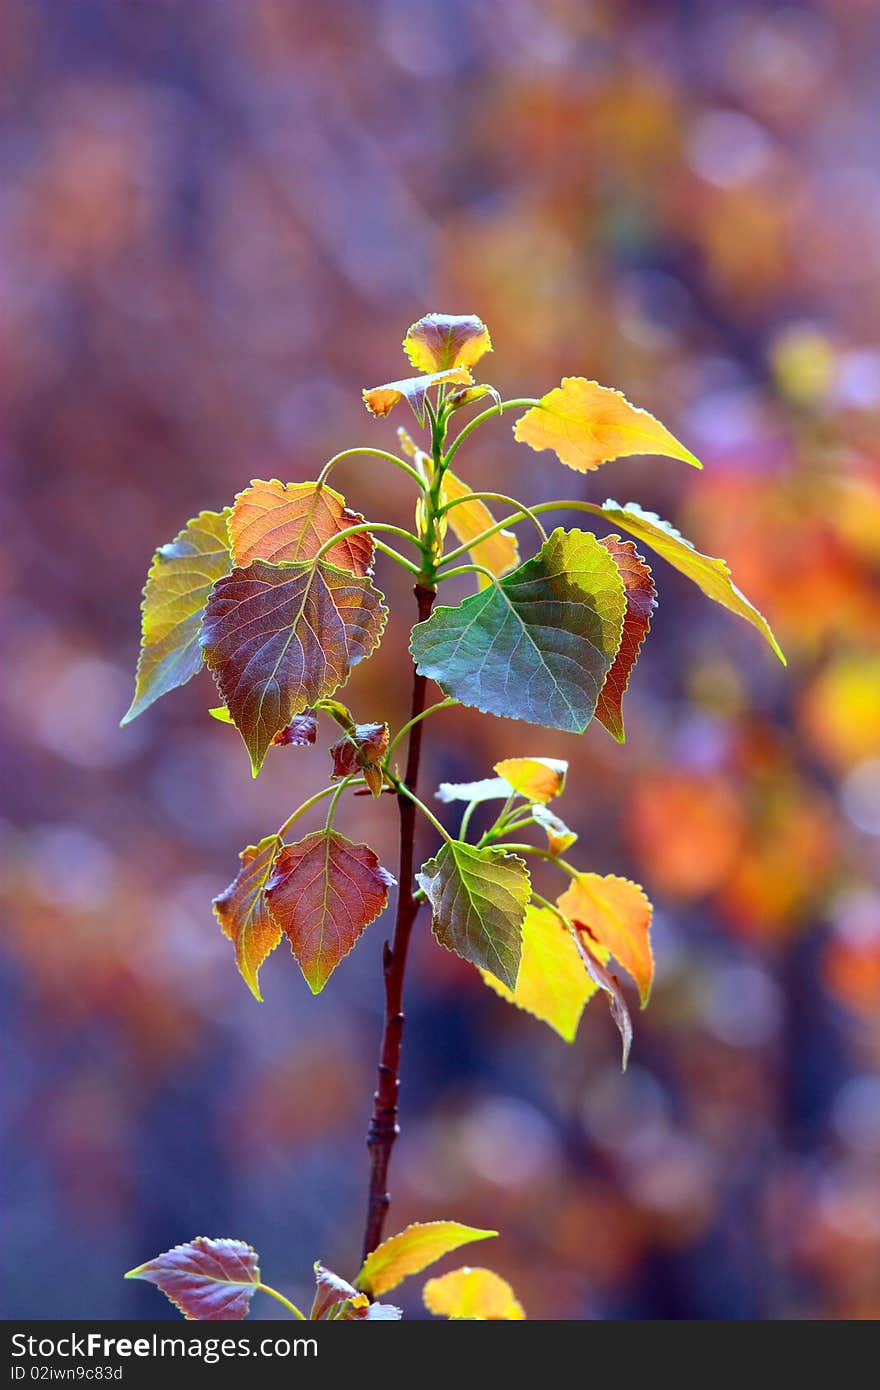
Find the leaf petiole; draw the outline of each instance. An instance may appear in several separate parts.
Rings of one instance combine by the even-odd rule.
[[[530,508],[507,495],[494,492],[471,492],[447,502],[440,510],[440,516],[444,515],[457,506],[476,500],[501,502],[518,509],[517,520],[530,519],[541,535],[542,543],[547,540],[547,534],[535,513],[536,509]],[[471,549],[475,542],[470,541],[443,557],[442,563],[452,560]],[[504,522],[493,528],[493,532],[486,532],[487,536],[504,527]]]
[[[391,756],[399,744],[413,726],[433,713],[452,706],[458,703],[453,697],[447,697],[424,710],[414,718],[410,720],[400,728],[390,743],[385,758],[385,766],[389,765]]]
[[[278,839],[283,841],[286,835],[297,819],[314,805],[329,795],[339,794],[344,787],[366,785],[365,779],[359,778],[339,784],[335,783],[327,786],[309,798],[293,811],[276,833]]]
[[[500,402],[475,417],[464,426],[450,446],[446,454],[447,465],[467,437],[478,427],[486,421],[502,414],[504,410],[516,408],[531,408],[539,405],[540,401],[533,398],[518,398]]]
[[[336,533],[323,542],[310,563],[317,564],[327,552],[340,542],[355,534],[381,532],[394,534],[408,541],[422,551],[422,543],[418,537],[404,528],[388,523],[364,522]],[[377,547],[384,549],[396,558],[402,561],[403,557],[376,541]]]
[[[383,459],[393,464],[411,476],[416,482],[421,490],[425,490],[425,482],[418,470],[399,457],[387,451],[369,447],[360,447],[343,451],[333,457],[324,465],[317,479],[319,485],[323,484],[331,471],[338,463],[352,456],[363,455]]]
[[[295,1318],[303,1321],[307,1320],[304,1314],[289,1300],[278,1291],[260,1282],[256,1287],[258,1291],[264,1292],[272,1297],[289,1309]]]
[[[577,880],[580,876],[579,872],[565,860],[548,850],[541,849],[540,847],[525,843],[513,843],[503,842],[498,848],[513,852],[534,855],[556,865],[572,879]]]

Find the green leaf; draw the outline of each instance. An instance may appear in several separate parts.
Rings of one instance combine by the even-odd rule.
[[[570,931],[554,911],[529,904],[523,926],[523,953],[516,987],[513,991],[487,971],[481,971],[485,983],[503,998],[547,1024],[567,1042],[574,1041],[585,1004],[596,991],[597,986],[589,975]]]
[[[587,504],[591,512],[626,530],[649,546],[699,587],[706,596],[750,622],[764,637],[784,666],[786,659],[766,619],[750,602],[733,582],[729,568],[723,559],[703,555],[669,523],[633,502],[622,505],[609,498],[602,506]]]
[[[281,929],[270,913],[264,894],[266,884],[272,873],[276,858],[281,848],[281,842],[275,834],[264,838],[255,846],[248,846],[240,855],[241,867],[235,879],[213,902],[214,913],[224,933],[234,943],[236,963],[243,978],[258,1001],[262,1002],[258,976],[261,965],[278,944],[281,937]]]
[[[515,990],[521,955],[521,928],[531,889],[529,873],[522,859],[495,848],[480,848],[454,840],[444,843],[436,857],[426,862],[415,877],[432,906],[434,934],[440,944],[478,967],[487,970]]]
[[[410,648],[420,674],[436,680],[446,694],[488,713],[574,732],[583,732],[595,712],[598,696],[621,643],[625,605],[624,583],[613,557],[590,533],[556,529],[535,557],[490,587],[452,607],[440,606],[427,621],[414,626]]]
[[[250,752],[254,775],[258,773],[270,744],[295,716],[344,685],[353,666],[377,648],[387,615],[381,595],[366,576],[358,576],[321,561],[274,565],[258,560],[243,569],[237,568],[215,585],[206,608],[201,643],[225,703]]]
[[[125,1279],[139,1279],[155,1283],[187,1320],[242,1320],[247,1314],[251,1299],[260,1284],[258,1257],[251,1246],[240,1240],[198,1237],[190,1242],[175,1247],[127,1273]]]
[[[189,681],[203,665],[203,654],[199,644],[199,634],[206,603],[214,583],[229,572],[232,564],[227,529],[231,508],[220,513],[205,510],[189,522],[172,542],[157,549],[148,575],[142,606],[142,636],[133,702],[121,722],[124,726],[142,713],[159,697]]]
[[[424,1269],[444,1256],[466,1244],[498,1236],[496,1231],[473,1228],[450,1220],[411,1224],[403,1231],[387,1239],[368,1255],[356,1279],[357,1285],[375,1298],[395,1288],[405,1278]]]
[[[396,880],[381,867],[375,853],[366,845],[353,843],[335,830],[324,828],[281,850],[276,860],[273,874],[266,884],[266,899],[273,918],[290,939],[291,949],[313,994],[319,993],[340,961],[350,952],[365,929],[386,907],[389,888]]]

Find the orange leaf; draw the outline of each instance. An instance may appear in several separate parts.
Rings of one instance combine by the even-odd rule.
[[[524,1320],[526,1315],[509,1283],[489,1269],[464,1267],[438,1278],[429,1280],[423,1291],[424,1304],[431,1313],[453,1319],[490,1320]]]
[[[650,568],[636,550],[633,541],[621,541],[620,537],[612,535],[599,540],[614,558],[624,582],[626,605],[621,643],[614,661],[605,679],[596,708],[595,716],[619,743],[625,741],[622,701],[641,646],[650,628],[651,613],[656,604],[656,592]]]
[[[444,504],[460,498],[469,498],[448,510],[444,517],[461,544],[467,545],[495,524],[495,519],[487,506],[480,500],[472,496],[471,489],[453,473],[446,472],[443,479],[442,498]],[[518,541],[512,532],[503,530],[471,547],[470,556],[475,563],[483,566],[499,578],[519,565]],[[479,588],[483,588],[492,582],[484,575],[478,575]]]
[[[374,417],[385,417],[404,398],[409,403],[420,425],[424,425],[426,393],[434,387],[445,383],[472,384],[471,374],[466,368],[459,367],[451,369],[387,383],[377,387],[364,390],[362,395],[367,408]]]
[[[629,880],[612,875],[603,876],[593,873],[581,873],[557,900],[560,910],[575,924],[611,953],[630,974],[638,985],[643,1008],[649,998],[653,977],[654,966],[649,937],[652,907],[642,888]]]
[[[242,976],[257,1000],[263,1002],[258,980],[259,968],[280,941],[282,931],[271,915],[264,895],[264,891],[282,842],[274,835],[262,839],[257,846],[249,846],[240,853],[241,867],[236,877],[223,893],[213,900],[214,913],[224,933],[234,943],[236,963]]]
[[[410,327],[403,342],[403,347],[413,366],[420,371],[433,373],[453,368],[470,368],[487,352],[493,351],[489,331],[479,318],[473,315],[456,316],[432,313],[425,316]]]
[[[496,763],[493,770],[508,783],[512,790],[533,803],[544,804],[563,792],[568,765],[567,761],[541,758],[515,757]]]
[[[547,394],[514,424],[514,437],[537,451],[553,449],[564,464],[577,471],[586,472],[618,457],[641,454],[658,454],[680,459],[698,468],[703,466],[663,425],[647,412],[630,404],[622,393],[582,377],[565,377],[560,386]]]
[[[364,522],[362,514],[346,508],[344,498],[330,487],[313,482],[287,484],[274,480],[253,480],[248,488],[237,495],[229,522],[229,531],[235,563],[244,567],[256,558],[274,563],[311,560],[332,536]],[[325,552],[323,558],[340,568],[361,575],[371,574],[375,543],[367,531],[345,538]]]

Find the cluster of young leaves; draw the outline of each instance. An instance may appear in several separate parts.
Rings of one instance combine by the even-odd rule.
[[[257,1254],[249,1244],[239,1240],[200,1237],[162,1253],[124,1276],[154,1283],[187,1320],[240,1320],[247,1316],[254,1293],[261,1290],[285,1306],[294,1318],[305,1320],[398,1320],[403,1315],[397,1306],[378,1301],[408,1277],[421,1272],[463,1245],[495,1237],[498,1232],[473,1228],[450,1220],[414,1224],[381,1243],[366,1259],[351,1283],[317,1261],[314,1268],[316,1290],[308,1316],[282,1294],[262,1282]],[[423,1293],[428,1311],[449,1318],[481,1320],[522,1319],[526,1316],[508,1283],[492,1271],[465,1267],[428,1282]]]

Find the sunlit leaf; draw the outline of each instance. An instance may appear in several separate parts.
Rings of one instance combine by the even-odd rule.
[[[503,778],[498,777],[467,783],[440,783],[436,795],[439,800],[447,803],[455,801],[478,802],[495,799],[506,799],[511,793],[511,787]]]
[[[649,998],[653,977],[654,965],[649,936],[653,908],[642,888],[630,880],[612,875],[604,876],[588,872],[579,874],[557,901],[561,911],[581,929],[608,951],[628,971],[638,986],[643,1008]]]
[[[258,1256],[251,1246],[239,1240],[198,1237],[192,1241],[175,1247],[125,1274],[126,1279],[140,1279],[155,1283],[188,1320],[242,1320],[247,1314],[251,1299],[260,1283]]]
[[[532,811],[533,818],[545,831],[550,852],[557,855],[561,855],[577,841],[578,835],[567,826],[563,820],[545,806],[535,805]]]
[[[489,1269],[464,1267],[443,1276],[429,1280],[426,1284],[423,1293],[425,1305],[429,1312],[452,1319],[491,1320],[524,1320],[526,1315],[508,1282]]]
[[[292,951],[312,992],[318,994],[337,965],[350,952],[367,926],[384,910],[393,877],[381,867],[375,853],[366,845],[353,843],[337,832],[325,828],[283,848],[276,861],[274,872],[266,887],[266,897],[273,917],[290,940]]]
[[[220,513],[205,510],[189,522],[173,541],[156,551],[147,579],[142,606],[142,635],[133,702],[121,722],[126,725],[165,693],[184,684],[201,669],[203,658],[199,637],[203,614],[213,584],[232,568],[227,527],[230,509]]]
[[[568,766],[568,761],[533,757],[518,757],[503,760],[494,765],[494,771],[507,782],[512,790],[531,802],[544,804],[563,792]]]
[[[309,1320],[399,1320],[402,1316],[401,1310],[394,1306],[371,1301],[367,1294],[356,1288],[318,1262],[315,1266],[316,1292]]]
[[[610,1013],[621,1037],[622,1053],[622,1068],[625,1072],[627,1067],[633,1038],[632,1024],[629,1010],[617,979],[608,969],[605,963],[599,959],[583,932],[578,932],[576,940],[585,968],[596,985],[607,997]]]
[[[387,613],[380,594],[366,577],[356,576],[321,561],[276,565],[257,560],[244,569],[236,569],[216,584],[206,607],[201,642],[222,696],[250,752],[255,776],[273,739],[297,716],[346,682],[351,668],[378,646]]]
[[[589,510],[627,531],[649,546],[694,583],[710,598],[748,621],[761,632],[782,663],[786,665],[786,660],[767,621],[732,581],[730,571],[724,560],[703,555],[669,523],[633,502],[622,505],[610,499],[601,506],[587,503]]]
[[[600,543],[607,548],[615,560],[624,582],[626,597],[626,607],[621,645],[603,686],[596,709],[595,717],[620,743],[625,741],[622,702],[642,644],[650,628],[651,613],[656,604],[656,592],[650,569],[631,541],[622,541],[616,536],[601,538]]]
[[[362,394],[367,409],[374,417],[385,417],[404,398],[409,403],[420,425],[424,425],[426,395],[433,387],[448,383],[463,384],[472,384],[471,373],[465,368],[460,367],[395,381],[364,390]]]
[[[703,466],[662,424],[646,411],[630,404],[622,393],[582,377],[565,377],[560,386],[542,397],[538,405],[528,410],[514,425],[514,437],[538,451],[552,448],[564,464],[577,471],[590,471],[615,458],[630,455],[657,454],[680,459],[698,468]]]
[[[416,877],[432,907],[434,935],[441,944],[475,965],[488,970],[511,988],[515,988],[521,953],[521,926],[531,891],[529,873],[521,859],[496,848],[479,848],[461,841],[444,842],[436,857],[426,862]]]
[[[571,933],[557,913],[530,903],[523,924],[522,958],[516,988],[512,991],[490,972],[482,971],[484,981],[502,997],[550,1026],[568,1043],[574,1040],[584,1006],[596,989],[596,985],[588,973]]]
[[[235,565],[242,567],[257,559],[274,563],[313,560],[322,545],[341,532],[365,521],[361,514],[346,507],[344,497],[326,485],[314,482],[285,483],[276,480],[253,480],[248,488],[237,495],[229,522],[229,533]],[[374,542],[369,532],[361,532],[341,540],[324,552],[327,562],[359,576],[371,573],[374,554]]]
[[[499,582],[453,607],[439,606],[428,620],[413,627],[410,645],[419,673],[437,681],[446,694],[486,712],[569,731],[583,732],[592,717],[602,686],[620,645],[625,607],[624,583],[612,557],[590,533],[555,530],[535,557]]]
[[[392,1290],[409,1275],[419,1272],[449,1253],[468,1243],[498,1236],[496,1231],[474,1228],[451,1221],[433,1221],[425,1223],[415,1223],[383,1242],[366,1259],[356,1279],[357,1285],[375,1297]]]
[[[471,495],[471,489],[455,475],[447,471],[443,476],[442,499],[445,503],[461,498],[469,498],[450,509],[445,518],[460,543],[466,545],[494,525],[495,519],[486,504]],[[470,548],[470,557],[474,563],[482,566],[498,577],[512,571],[520,561],[516,536],[511,532],[503,530]],[[492,581],[482,573],[478,578],[480,588],[485,588]]]
[[[404,349],[412,364],[418,371],[431,373],[444,371],[451,368],[470,368],[486,353],[493,350],[488,330],[479,318],[473,315],[448,315],[433,313],[423,317],[410,327],[403,342]]]
[[[273,737],[271,744],[285,746],[305,746],[315,743],[317,735],[317,718],[313,711],[307,711],[302,714],[295,716],[287,726]],[[208,709],[209,714],[218,721],[234,727],[236,723],[225,706]]]
[[[214,899],[214,912],[225,934],[234,944],[236,965],[257,1000],[262,1000],[258,979],[260,966],[281,940],[281,930],[269,911],[264,892],[282,842],[274,835],[262,839],[257,846],[248,846],[240,855],[241,866],[236,877],[223,893]]]
[[[387,751],[389,742],[389,729],[387,723],[366,723],[357,725],[329,750],[333,761],[333,778],[343,778],[360,771],[373,795],[378,797],[383,789],[384,776],[381,764]]]

